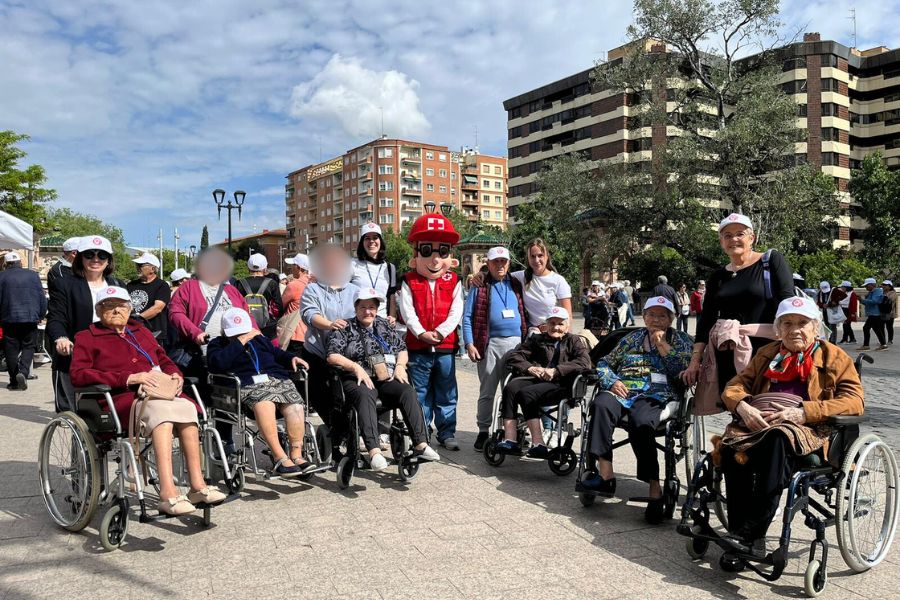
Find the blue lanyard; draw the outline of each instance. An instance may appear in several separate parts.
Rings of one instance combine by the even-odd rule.
[[[371,284],[371,288],[376,288],[376,282],[380,279],[380,275],[384,267],[384,263],[380,263],[378,270],[374,279],[372,277],[371,273],[369,269],[369,263],[367,260],[364,265]]]
[[[260,369],[260,360],[257,352],[255,348],[252,344],[252,339],[247,345],[252,353],[251,360],[255,369],[257,374],[261,374]]]
[[[135,349],[149,361],[152,367],[156,367],[157,366],[150,354],[141,348],[136,338],[130,329],[126,329],[126,334],[134,340],[134,343],[126,337],[123,337],[124,340]]]
[[[366,333],[370,335],[375,341],[379,343],[385,353],[389,353],[390,347],[388,343],[381,337],[374,332],[374,323],[372,331],[365,329]]]
[[[505,293],[502,297],[500,294],[500,292],[497,288],[499,283],[503,282],[498,282],[490,287],[497,292],[497,295],[503,304],[504,309],[510,308],[507,303],[509,292],[509,288],[506,286]]]

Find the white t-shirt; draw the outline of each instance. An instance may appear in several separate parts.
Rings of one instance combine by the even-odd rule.
[[[528,286],[525,285],[525,271],[512,272],[511,276],[517,279],[523,286],[523,302],[528,315],[528,326],[535,327],[542,323],[550,308],[558,305],[560,300],[570,299],[572,295],[570,286],[560,274],[552,271],[542,276],[534,276]]]
[[[101,290],[107,287],[109,285],[104,279],[97,283],[89,283],[89,287],[91,292],[92,299],[95,298],[97,293]],[[99,315],[97,313],[95,305],[92,321],[94,324],[100,321]]]
[[[377,264],[366,261],[361,261],[356,258],[352,258],[352,274],[350,282],[358,286],[363,289],[374,288],[386,299],[389,286],[389,274],[390,268],[387,262]],[[377,315],[387,319],[387,303],[382,301],[379,305]]]

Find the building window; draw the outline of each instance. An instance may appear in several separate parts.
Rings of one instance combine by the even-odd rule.
[[[821,55],[821,67],[829,67],[838,68],[838,56],[831,54],[826,55]]]
[[[821,116],[838,116],[838,105],[834,103],[822,103],[821,108]]]
[[[502,182],[500,181],[495,181],[494,184],[494,188],[497,189],[502,189]]]
[[[482,165],[482,172],[485,174],[490,174],[490,166],[485,164],[486,165]]]
[[[535,153],[541,151],[542,147],[542,142],[540,141],[534,141],[529,144],[529,153]]]
[[[511,139],[521,137],[521,133],[522,127],[520,126],[516,126],[518,127],[514,127],[509,130],[508,138]]]
[[[355,195],[357,192],[357,188],[356,186],[352,186],[351,191],[351,193]]]
[[[797,106],[797,110],[796,115],[799,117],[806,117],[807,115],[807,105],[805,104],[800,104]]]
[[[502,218],[502,212],[500,211],[495,211],[495,217],[497,220],[501,220]]]
[[[434,169],[432,168],[426,168],[425,171],[426,176],[434,176]]]
[[[391,158],[393,155],[393,149],[391,148],[379,148],[378,150],[378,154],[377,154],[379,158]]]
[[[502,197],[500,196],[495,196],[494,199],[496,204],[501,205],[502,203]]]
[[[831,152],[823,152],[821,157],[822,161],[822,166],[838,166],[838,157],[837,153]]]
[[[483,196],[482,194],[482,199],[483,203],[490,203],[490,196],[486,194],[484,194]]]
[[[426,191],[433,192],[434,190],[434,185],[432,184],[426,184]]]
[[[787,59],[783,63],[782,71],[787,71],[797,69],[802,69],[807,68],[806,57],[804,56]]]
[[[502,167],[500,166],[495,166],[494,169],[494,174],[500,176],[502,176]]]
[[[431,160],[435,159],[434,158],[434,153],[430,151],[427,151],[425,154],[426,159]]]
[[[807,80],[795,80],[797,81],[792,81],[782,84],[782,88],[785,94],[789,94],[806,93],[807,89]]]
[[[394,215],[392,214],[383,214],[379,216],[379,222],[382,224],[392,224],[394,221]]]
[[[391,165],[379,165],[379,174],[384,175],[393,174],[395,168]]]
[[[387,208],[392,207],[394,206],[394,202],[393,198],[380,198],[379,201],[379,206],[383,208]]]
[[[439,188],[440,193],[447,193],[447,187],[443,185],[442,184]]]
[[[442,168],[439,172],[439,176],[443,178],[446,178],[447,176],[447,170],[443,169]]]
[[[483,180],[482,181],[482,187],[485,188],[489,189],[490,187],[490,180],[485,179]]]
[[[824,92],[828,91],[833,92],[840,92],[839,84],[839,80],[831,78],[826,78],[822,80],[822,91]]]
[[[394,189],[392,181],[380,181],[379,184],[379,191],[391,191]]]
[[[446,162],[447,160],[447,155],[444,153],[439,153],[439,161]]]

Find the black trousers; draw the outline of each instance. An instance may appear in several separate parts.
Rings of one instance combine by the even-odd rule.
[[[526,420],[536,419],[540,417],[540,408],[555,405],[565,398],[568,388],[560,383],[545,381],[529,376],[513,378],[503,390],[501,414],[504,419],[515,419],[517,415],[517,406],[521,406],[523,415]]]
[[[894,333],[894,318],[889,319],[885,319],[883,320],[885,331],[885,335],[888,343],[893,343]]]
[[[677,317],[677,330],[682,331],[686,333],[688,332],[688,327],[689,315],[679,314]]]
[[[595,458],[599,457],[611,462],[613,458],[613,435],[616,426],[627,413],[631,424],[628,431],[630,444],[637,460],[637,477],[642,481],[660,480],[660,471],[655,438],[655,434],[663,407],[651,399],[637,398],[631,408],[625,408],[611,392],[605,391],[598,394],[591,407],[590,435],[589,454]]]
[[[373,381],[376,389],[371,390],[364,385],[359,385],[354,374],[342,375],[341,382],[347,403],[357,410],[359,429],[367,450],[379,448],[379,423],[375,400],[380,399],[384,409],[399,408],[415,446],[427,440],[427,435],[423,412],[415,390],[411,385],[395,380],[381,382]]]
[[[211,387],[208,381],[208,369],[206,365],[204,356],[198,354],[193,356],[187,366],[181,369],[185,377],[192,377],[197,379],[197,390],[204,402],[208,402],[211,391]],[[234,442],[232,425],[228,422],[216,420],[214,425],[222,440],[223,444]]]
[[[864,322],[863,331],[863,345],[868,346],[870,342],[870,332],[874,331],[876,337],[881,345],[885,345],[885,321],[879,316],[868,316]]]
[[[841,342],[850,342],[855,343],[856,341],[855,335],[852,328],[852,323],[849,317],[849,311],[845,310],[845,314],[848,315],[842,325],[843,326]]]
[[[725,478],[729,530],[749,541],[764,537],[775,514],[784,488],[788,485],[797,466],[797,458],[786,436],[780,432],[774,430],[748,451],[746,464],[740,465],[734,460],[734,451],[722,446],[722,468]]]
[[[6,358],[7,368],[10,378],[10,383],[15,383],[16,374],[21,373],[26,377],[30,376],[37,335],[37,323],[5,323],[3,327],[3,350]]]

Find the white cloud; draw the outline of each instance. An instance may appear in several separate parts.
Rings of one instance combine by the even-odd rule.
[[[313,78],[294,87],[290,112],[294,117],[321,120],[323,125],[338,125],[346,135],[354,138],[377,137],[384,131],[398,137],[417,138],[427,135],[430,128],[429,121],[419,108],[420,100],[418,94],[419,83],[397,70],[377,71],[366,68],[359,58],[345,58],[336,53]]]

